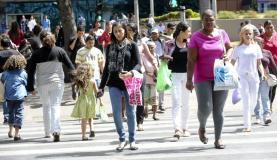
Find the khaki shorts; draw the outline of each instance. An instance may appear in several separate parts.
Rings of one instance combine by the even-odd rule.
[[[145,84],[144,89],[144,104],[153,105],[158,105],[158,95],[156,87],[156,85],[152,84]]]

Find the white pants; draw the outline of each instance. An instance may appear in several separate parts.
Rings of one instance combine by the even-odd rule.
[[[239,88],[242,97],[243,109],[244,128],[250,128],[251,126],[251,117],[252,109],[254,109],[256,105],[258,96],[259,82],[257,79],[252,77],[248,75],[240,75],[240,90]]]
[[[56,133],[60,133],[61,128],[60,127],[60,105],[61,103],[64,90],[64,84],[62,83],[51,83],[49,84],[38,86],[38,90],[40,97],[43,109],[43,115],[44,125],[45,135],[47,136],[56,132]]]
[[[182,131],[183,130],[187,130],[188,128],[187,122],[189,117],[189,99],[190,91],[186,89],[187,73],[172,73],[172,114],[174,129]]]

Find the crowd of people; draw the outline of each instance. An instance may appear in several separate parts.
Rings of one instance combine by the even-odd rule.
[[[16,141],[21,140],[20,131],[22,125],[24,100],[28,91],[34,95],[38,93],[42,102],[45,138],[53,137],[54,142],[60,141],[61,128],[60,123],[60,105],[64,89],[64,76],[63,63],[71,74],[72,88],[72,97],[76,102],[71,117],[81,119],[81,134],[84,141],[89,139],[86,134],[87,123],[89,127],[89,137],[95,137],[96,130],[93,125],[93,120],[98,117],[97,108],[102,103],[101,98],[105,92],[105,86],[108,87],[115,126],[119,139],[119,144],[116,150],[122,151],[128,143],[123,123],[127,120],[128,128],[128,140],[131,150],[137,150],[136,139],[136,131],[144,131],[143,121],[152,110],[154,120],[159,120],[158,114],[166,112],[164,104],[164,91],[157,91],[156,87],[159,68],[162,63],[167,65],[171,72],[172,119],[173,136],[177,138],[190,136],[189,119],[189,103],[191,91],[195,89],[197,97],[198,107],[197,115],[199,122],[198,134],[201,142],[207,145],[208,141],[206,129],[207,118],[212,112],[214,123],[215,148],[220,149],[226,148],[221,137],[224,121],[223,111],[228,94],[228,90],[214,91],[214,74],[213,67],[216,59],[222,59],[233,64],[238,74],[240,84],[238,89],[242,97],[244,132],[251,132],[251,114],[255,107],[256,124],[262,122],[267,125],[271,123],[272,105],[275,96],[276,86],[270,87],[266,81],[271,73],[277,77],[277,35],[272,21],[266,20],[263,26],[264,30],[259,30],[251,24],[242,24],[239,35],[241,40],[237,46],[232,46],[228,35],[226,31],[217,27],[213,11],[208,9],[202,15],[202,28],[191,34],[191,26],[184,22],[176,24],[168,23],[166,27],[151,21],[149,34],[145,31],[139,33],[135,24],[131,23],[126,24],[107,20],[104,31],[98,20],[87,35],[83,26],[78,26],[76,35],[70,39],[69,44],[60,47],[57,40],[61,31],[58,27],[53,35],[49,29],[36,24],[32,30],[32,36],[27,39],[31,46],[31,55],[27,57],[24,53],[20,53],[19,47],[21,42],[25,39],[22,28],[14,21],[8,34],[1,35],[0,70],[2,74],[1,81],[5,87],[5,99],[3,103],[4,123],[9,125],[8,136]],[[135,77],[142,82],[135,96],[130,93],[127,81]],[[68,46],[69,54],[61,47]],[[43,26],[48,24],[46,16]],[[142,74],[143,78],[139,78]]]

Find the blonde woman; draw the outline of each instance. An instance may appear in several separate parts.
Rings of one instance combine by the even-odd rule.
[[[241,29],[240,36],[240,44],[235,48],[231,57],[231,62],[233,65],[237,62],[237,70],[240,80],[241,87],[239,89],[242,96],[243,110],[244,123],[244,127],[243,132],[251,132],[251,110],[256,106],[258,94],[259,85],[259,81],[258,68],[261,74],[262,80],[266,78],[265,77],[264,70],[261,61],[263,57],[261,49],[258,44],[254,43],[253,31],[253,27],[250,25],[246,25]]]

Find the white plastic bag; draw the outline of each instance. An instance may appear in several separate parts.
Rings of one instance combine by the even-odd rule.
[[[215,91],[220,90],[226,90],[238,88],[238,75],[233,66],[230,62],[226,61],[225,63],[222,59],[216,59],[214,65],[214,89]]]

